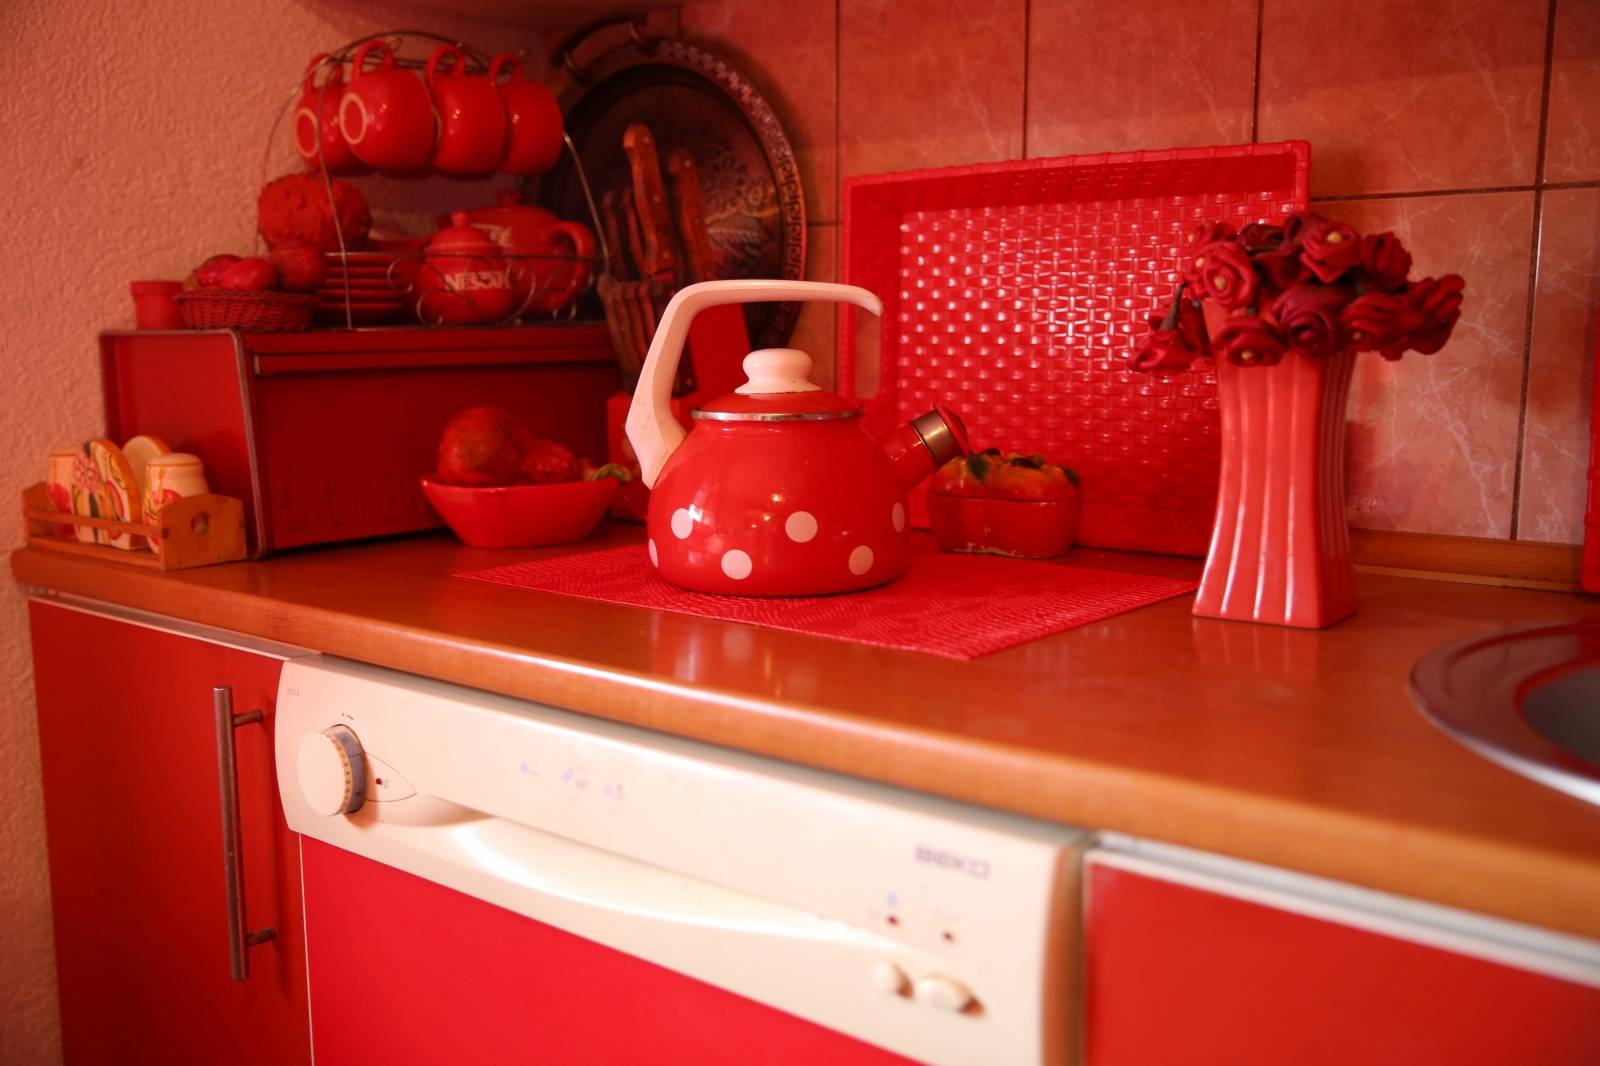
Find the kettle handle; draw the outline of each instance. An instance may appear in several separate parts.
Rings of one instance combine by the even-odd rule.
[[[742,279],[702,282],[680,289],[666,306],[644,362],[626,421],[626,434],[638,457],[645,486],[653,487],[666,461],[687,434],[671,413],[671,393],[691,320],[700,311],[710,306],[774,301],[829,301],[850,303],[881,316],[883,307],[878,297],[864,288],[842,284],[768,279]]]

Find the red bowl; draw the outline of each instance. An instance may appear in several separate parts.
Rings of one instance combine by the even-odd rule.
[[[424,476],[420,484],[429,503],[461,541],[473,547],[493,548],[532,547],[568,543],[581,540],[594,530],[605,513],[620,483],[613,478],[551,484],[477,488],[449,485]]]
[[[1031,558],[1048,558],[1065,553],[1073,546],[1081,514],[1081,497],[1077,496],[1062,500],[1032,501],[973,496],[960,496],[930,492],[927,497],[930,527],[943,550],[1007,555]]]

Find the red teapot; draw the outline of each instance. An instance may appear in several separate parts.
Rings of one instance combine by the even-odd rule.
[[[549,313],[563,309],[587,288],[591,278],[597,243],[591,229],[576,221],[562,221],[555,214],[536,206],[520,203],[516,190],[498,190],[496,205],[477,209],[468,214],[469,222],[489,235],[510,258],[510,267],[518,309]]]
[[[427,244],[423,261],[415,279],[417,316],[426,324],[475,324],[496,321],[508,317],[515,308],[514,291],[507,262],[499,246],[483,231],[470,225],[466,212],[457,212],[450,216],[452,224],[440,230]]]
[[[809,595],[850,591],[878,585],[905,573],[911,557],[906,493],[945,462],[967,450],[964,425],[951,411],[938,407],[876,441],[862,429],[860,405],[810,383],[811,357],[795,348],[752,351],[743,361],[746,383],[693,411],[694,429],[687,434],[671,413],[671,392],[691,318],[702,309],[720,304],[800,300],[843,301],[881,315],[881,301],[865,288],[827,283],[767,280],[729,280],[695,284],[679,291],[666,307],[644,363],[626,422],[627,435],[639,458],[643,483],[651,488],[647,520],[648,553],[659,574],[681,587],[713,593],[756,595]]]

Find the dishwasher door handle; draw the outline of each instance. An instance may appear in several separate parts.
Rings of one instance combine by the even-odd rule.
[[[213,696],[217,755],[230,973],[231,980],[243,981],[249,978],[249,948],[274,939],[276,930],[270,926],[246,932],[245,902],[234,730],[238,727],[264,721],[264,712],[258,709],[240,714],[234,714],[231,686],[215,686]]]

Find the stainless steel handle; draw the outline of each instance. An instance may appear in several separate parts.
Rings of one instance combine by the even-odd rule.
[[[248,949],[275,938],[275,928],[269,927],[247,933],[246,927],[234,730],[239,726],[264,721],[264,713],[260,710],[234,714],[231,686],[215,686],[213,692],[227,917],[229,944],[230,978],[236,982],[249,978]]]

